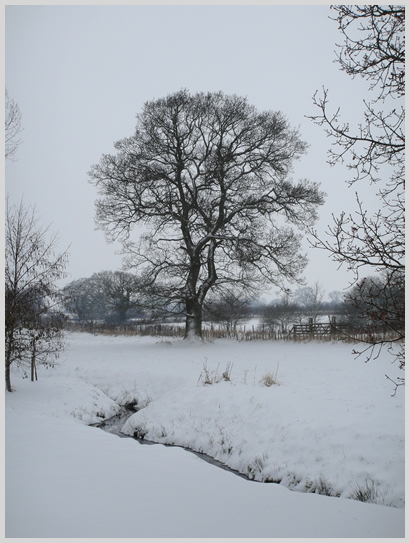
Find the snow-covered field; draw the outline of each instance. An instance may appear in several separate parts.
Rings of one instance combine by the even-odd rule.
[[[39,368],[39,381],[32,383],[15,368],[11,376],[15,392],[6,394],[6,537],[404,537],[404,391],[402,386],[392,398],[392,383],[385,379],[385,373],[395,377],[397,371],[386,354],[367,364],[351,355],[352,345],[340,343],[244,342],[228,340],[200,343],[144,337],[117,337],[70,334],[68,347],[58,368]],[[207,463],[181,448],[143,445],[88,426],[118,413],[120,405],[137,402],[140,410],[129,418],[122,428],[123,433],[144,435],[146,440],[185,446],[212,456],[257,481],[280,481],[280,485],[248,481]],[[279,382],[266,387],[262,379],[269,373]],[[214,383],[205,385],[205,370]],[[362,503],[353,497],[369,499],[372,503]],[[230,380],[222,378],[225,371]]]

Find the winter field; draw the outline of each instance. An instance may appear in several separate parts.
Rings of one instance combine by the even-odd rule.
[[[166,338],[111,336],[71,333],[59,367],[38,369],[39,381],[32,383],[17,369],[12,370],[13,393],[6,393],[6,537],[209,537],[253,538],[258,537],[404,537],[404,386],[392,398],[393,386],[384,376],[396,377],[397,370],[386,353],[367,363],[351,354],[353,345],[340,342],[308,342],[215,340],[201,343]],[[164,444],[173,444],[203,452],[254,480],[247,480],[208,463],[180,447],[142,444],[89,426],[117,414],[123,404],[137,404],[138,411],[123,424],[121,432]]]

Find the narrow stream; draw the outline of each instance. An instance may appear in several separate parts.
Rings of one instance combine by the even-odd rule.
[[[253,481],[243,474],[227,466],[221,462],[204,453],[197,452],[182,446],[159,443],[143,439],[140,439],[129,435],[123,434],[120,430],[129,417],[137,411],[132,407],[124,406],[120,413],[99,423],[92,424],[89,426],[100,428],[107,432],[122,438],[129,438],[134,439],[143,445],[154,445],[159,444],[168,447],[179,447],[195,455],[201,459],[215,466],[232,473],[248,481],[255,482],[259,481]]]

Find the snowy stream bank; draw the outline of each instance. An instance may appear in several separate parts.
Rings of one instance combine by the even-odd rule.
[[[129,435],[120,431],[131,415],[138,411],[133,408],[122,406],[120,412],[112,417],[101,422],[93,424],[89,426],[98,428],[122,438],[135,439],[140,445],[158,445],[160,443]],[[204,453],[201,453],[182,446],[167,444],[160,444],[166,447],[174,447],[182,449],[191,453],[206,462],[219,468],[234,474],[248,481],[255,482],[247,477],[247,476],[233,469],[212,457]]]

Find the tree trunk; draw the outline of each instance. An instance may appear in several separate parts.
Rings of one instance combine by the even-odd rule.
[[[35,345],[35,340],[33,339],[32,353],[31,364],[31,379],[32,383],[34,381],[35,363],[36,352]],[[37,374],[36,376],[36,381],[37,379]]]
[[[189,274],[187,282],[185,303],[186,309],[186,324],[185,339],[198,338],[202,338],[202,305],[200,302],[197,291],[197,283],[201,266],[200,259],[196,256],[192,256],[190,264]]]
[[[7,391],[12,392],[11,382],[10,375],[10,364],[6,364],[8,363],[6,361],[5,370],[5,375],[6,387]]]
[[[195,338],[202,338],[202,308],[197,300],[188,299],[186,302],[186,324],[185,339]]]
[[[118,310],[118,323],[120,324],[124,324],[126,321],[126,317],[127,309],[122,309]]]
[[[5,379],[6,387],[7,391],[12,392],[11,382],[10,371],[11,362],[12,342],[12,333],[8,333],[7,341],[7,345],[5,363]]]

